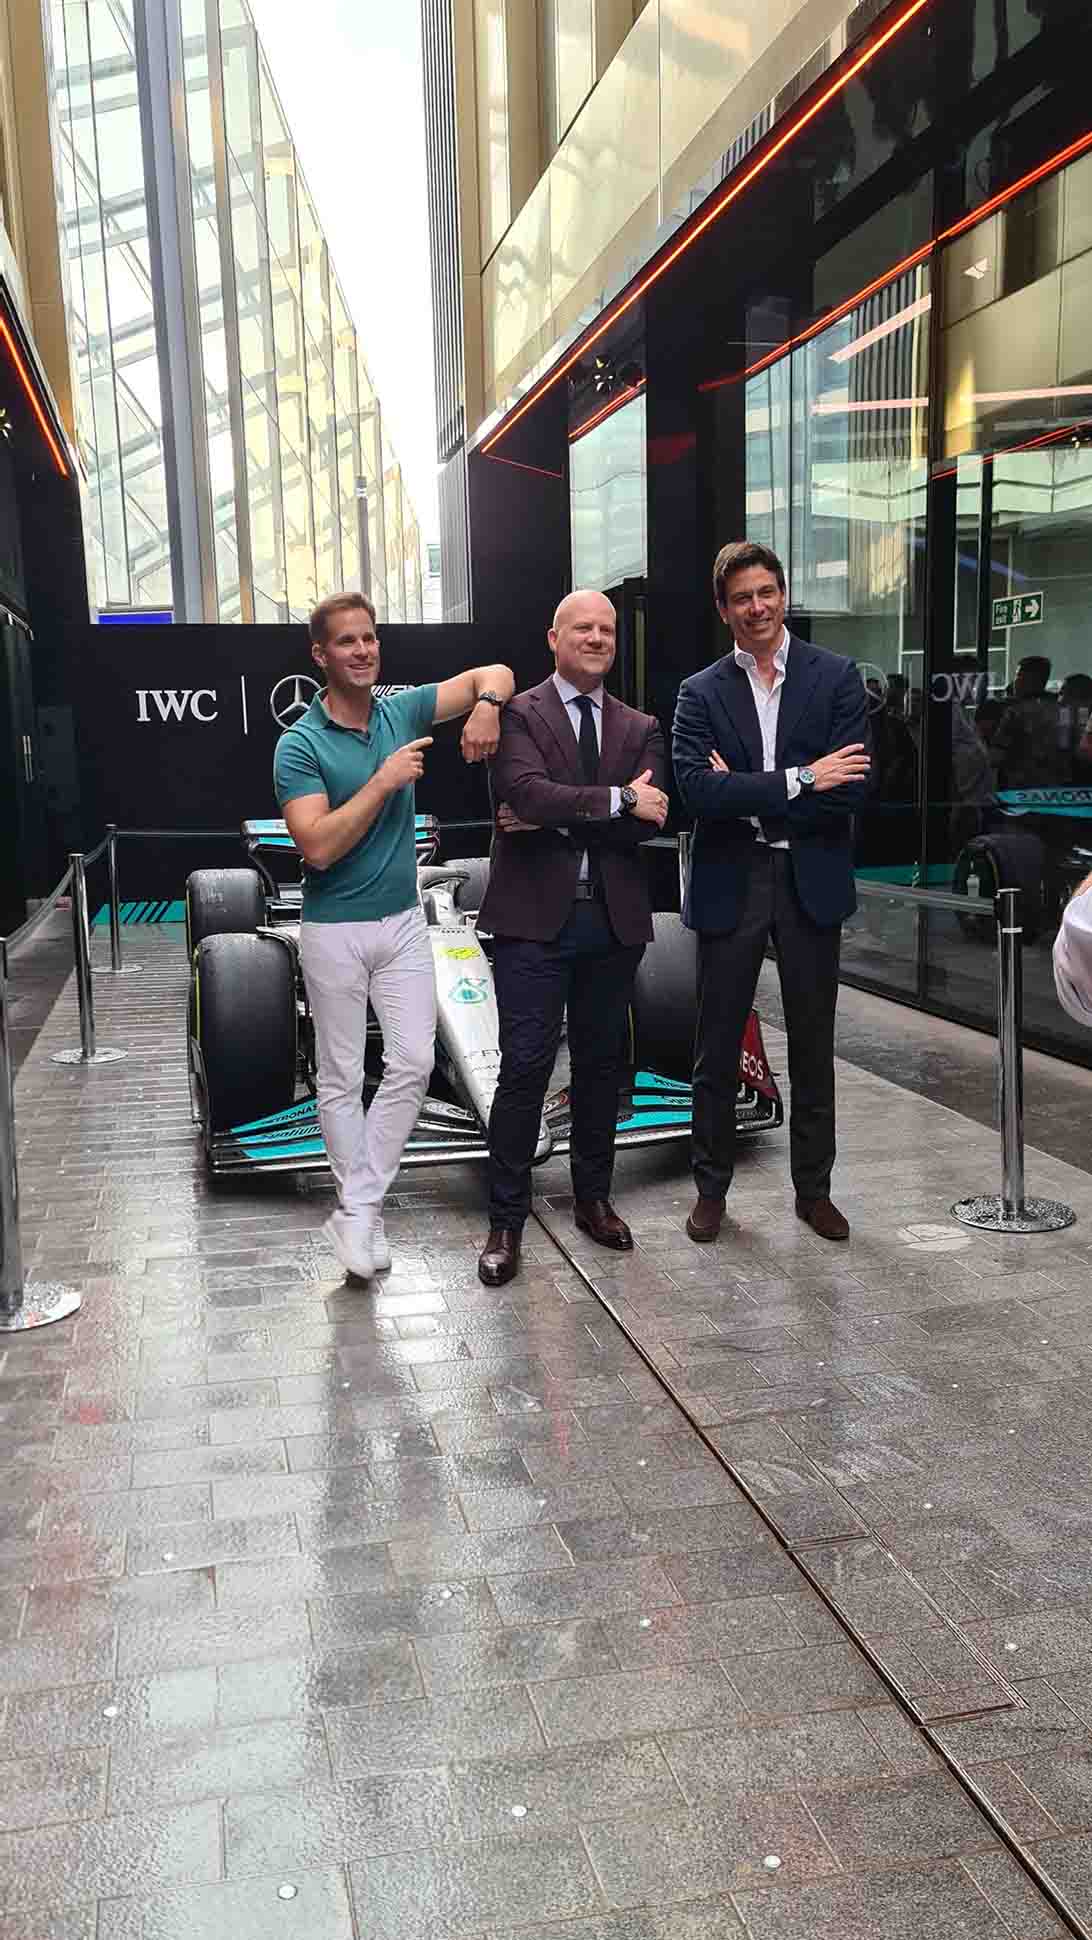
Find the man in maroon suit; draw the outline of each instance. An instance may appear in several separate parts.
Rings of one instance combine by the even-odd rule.
[[[479,1261],[479,1276],[486,1285],[504,1285],[518,1270],[522,1228],[531,1205],[531,1171],[544,1103],[566,1012],[571,1073],[571,1165],[576,1225],[600,1243],[621,1251],[632,1249],[631,1233],[609,1204],[619,1093],[626,1055],[628,1010],[635,971],[652,932],[650,897],[637,845],[662,829],[667,810],[665,745],[658,722],[607,695],[602,683],[615,658],[616,612],[604,594],[580,591],[562,600],[547,638],[557,666],[549,679],[507,704],[493,770],[494,799],[500,804],[489,887],[479,916],[482,929],[494,935],[494,975],[500,1018],[501,1071],[490,1120],[489,1236]]]

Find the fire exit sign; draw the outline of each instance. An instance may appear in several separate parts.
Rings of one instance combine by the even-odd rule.
[[[1042,623],[1045,612],[1045,592],[1038,591],[1019,596],[993,600],[993,630]]]

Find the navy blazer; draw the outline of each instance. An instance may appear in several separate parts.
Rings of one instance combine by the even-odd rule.
[[[751,816],[775,817],[787,821],[795,888],[804,911],[819,928],[834,928],[855,910],[851,817],[868,795],[868,782],[847,784],[821,794],[805,790],[789,802],[785,768],[807,766],[848,744],[870,744],[866,691],[854,662],[791,635],[778,718],[775,771],[764,774],[761,731],[749,679],[730,654],[683,682],[679,692],[673,730],[673,762],[679,792],[694,821],[691,872],[682,918],[687,927],[712,933],[731,932],[741,918],[748,858],[756,836]],[[708,764],[715,748],[732,772],[718,775]]]

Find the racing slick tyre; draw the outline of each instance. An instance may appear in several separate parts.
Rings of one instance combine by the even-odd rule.
[[[454,900],[457,908],[462,911],[478,911],[484,900],[489,880],[490,862],[489,857],[470,857],[466,858],[455,858],[443,865],[448,868],[467,872],[468,881],[458,884],[454,892]]]
[[[297,1068],[297,1014],[294,963],[289,948],[273,937],[234,934],[207,937],[197,945],[193,961],[190,1010],[191,1054],[204,1098],[206,1130],[214,1135],[289,1107],[294,1103]]]
[[[685,928],[677,913],[661,912],[654,914],[654,940],[647,948],[636,975],[632,1005],[635,1065],[688,1082],[692,1076],[697,1004],[697,941],[695,933]]]
[[[259,874],[251,868],[213,868],[191,872],[186,883],[185,904],[188,953],[191,959],[198,945],[208,937],[229,934],[251,934],[266,921],[266,902],[264,888]]]
[[[976,837],[965,846],[956,860],[953,878],[954,894],[973,896],[972,881],[977,881],[977,897],[983,906],[980,913],[957,918],[963,933],[970,939],[992,943],[995,935],[994,899],[1001,888],[1020,889],[1020,918],[1025,942],[1033,942],[1043,928],[1045,851],[1041,838],[1027,831],[1003,830]]]

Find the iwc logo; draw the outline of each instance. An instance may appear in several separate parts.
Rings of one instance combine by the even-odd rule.
[[[270,694],[270,708],[274,721],[283,728],[291,727],[306,714],[316,694],[320,691],[318,682],[307,676],[292,674],[284,677],[276,683]]]

